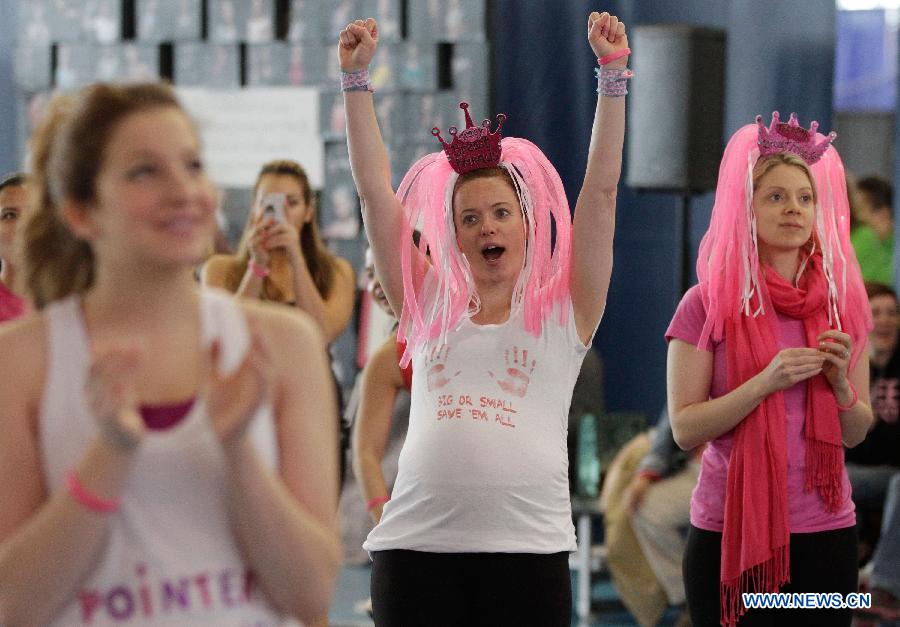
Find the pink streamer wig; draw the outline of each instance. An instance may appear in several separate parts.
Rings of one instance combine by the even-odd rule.
[[[407,172],[396,194],[406,214],[401,235],[401,265],[403,277],[404,299],[398,337],[408,343],[400,365],[405,367],[416,347],[436,338],[444,344],[447,333],[480,310],[480,301],[468,262],[457,246],[453,212],[453,194],[458,175],[452,168],[445,153],[440,151],[422,157]],[[556,311],[560,325],[565,324],[568,313],[571,242],[571,217],[567,200],[559,175],[537,146],[527,140],[507,137],[502,140],[500,167],[505,169],[513,181],[525,219],[526,255],[512,296],[511,315],[523,308],[525,329],[536,336],[541,334],[544,322]],[[412,231],[417,227],[421,233],[418,250],[412,245]]]
[[[742,315],[765,315],[767,305],[761,284],[755,221],[752,209],[752,171],[759,157],[757,124],[749,124],[738,130],[728,142],[720,167],[714,206],[709,228],[701,241],[697,264],[697,275],[701,284],[706,283],[707,316],[697,347],[708,347],[710,340],[721,340],[726,320]],[[833,328],[848,332],[855,340],[851,368],[865,346],[868,332],[872,328],[871,313],[858,264],[850,243],[849,232],[850,215],[843,164],[836,149],[831,145],[817,162],[810,166],[817,192],[815,240],[821,251],[828,285],[829,320]]]

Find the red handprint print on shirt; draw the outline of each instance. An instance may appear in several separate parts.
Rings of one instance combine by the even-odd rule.
[[[449,354],[450,349],[447,345],[433,347],[426,357],[425,363],[427,382],[427,388],[429,392],[443,388],[454,378],[459,375],[461,371],[457,371],[452,375],[447,378],[445,362]]]
[[[520,351],[518,347],[513,347],[513,355],[512,362],[510,362],[510,349],[505,350],[506,375],[508,377],[504,379],[497,379],[493,372],[487,371],[491,377],[496,379],[497,383],[504,392],[520,397],[524,397],[527,393],[530,382],[530,377],[533,372],[536,365],[536,360],[532,359],[528,364],[528,350],[524,349]]]

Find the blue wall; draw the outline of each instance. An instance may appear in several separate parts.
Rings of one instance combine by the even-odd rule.
[[[16,120],[17,110],[16,91],[14,87],[13,66],[14,45],[16,28],[16,11],[18,3],[13,0],[0,0],[0,175],[18,169],[20,152],[17,136],[17,127]]]
[[[835,9],[834,0],[799,0],[789,3],[778,0],[686,0],[676,3],[666,0],[619,1],[604,4],[602,9],[616,13],[629,25],[678,22],[716,27],[727,31],[725,138],[760,113],[767,117],[772,110],[796,111],[803,122],[816,118],[826,130],[830,128]],[[586,17],[599,3],[577,0],[571,2],[498,0],[494,23],[495,61],[499,79],[494,83],[496,108],[509,116],[505,132],[526,136],[543,148],[564,179],[572,205],[582,179],[595,101],[592,56],[586,40]],[[636,194],[623,185],[620,189],[614,267],[608,307],[595,343],[605,362],[605,396],[609,410],[641,410],[653,419],[665,401],[665,345],[663,334],[680,296],[679,198],[671,194]],[[712,193],[694,198],[691,205],[692,251],[696,249],[710,218]]]

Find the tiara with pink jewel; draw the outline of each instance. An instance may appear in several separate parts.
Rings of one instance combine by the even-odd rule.
[[[816,143],[818,125],[816,121],[811,122],[810,129],[805,129],[799,125],[796,114],[792,112],[787,123],[781,122],[778,111],[773,111],[770,126],[766,129],[761,114],[756,117],[758,128],[758,144],[761,157],[777,153],[788,152],[800,156],[808,165],[812,165],[820,159],[837,135],[833,131],[826,136],[820,142]]]
[[[453,138],[449,144],[442,139],[438,126],[432,129],[432,135],[440,141],[452,167],[459,175],[476,169],[498,166],[501,157],[500,136],[500,130],[506,117],[503,113],[497,115],[498,125],[494,132],[490,132],[490,120],[484,119],[480,126],[475,126],[468,110],[469,104],[462,101],[459,106],[465,112],[466,128],[460,132],[456,126],[451,126],[448,131]]]

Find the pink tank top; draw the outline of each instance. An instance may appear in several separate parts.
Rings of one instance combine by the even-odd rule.
[[[176,425],[149,433],[137,454],[123,493],[119,511],[109,515],[108,537],[95,568],[54,618],[53,626],[128,624],[164,626],[188,625],[275,626],[289,624],[270,606],[241,557],[228,520],[226,505],[227,490],[225,461],[208,421],[203,401],[199,398]],[[48,368],[40,418],[40,444],[45,481],[52,493],[63,488],[65,474],[77,463],[98,432],[87,406],[83,391],[89,360],[88,340],[77,296],[51,304],[46,310],[49,338]],[[230,295],[212,290],[202,291],[202,340],[205,344],[218,337],[222,344],[222,370],[232,371],[242,358],[250,342],[243,313]],[[277,468],[277,444],[272,409],[264,405],[255,417],[249,433],[261,456],[273,470]]]

